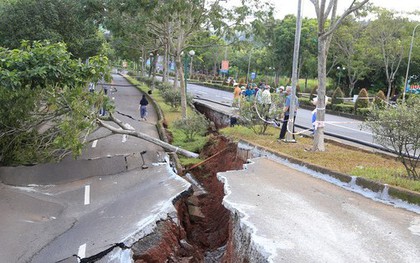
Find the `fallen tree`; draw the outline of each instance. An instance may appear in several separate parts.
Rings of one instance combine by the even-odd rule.
[[[97,124],[102,127],[106,128],[115,134],[124,134],[136,137],[162,147],[163,148],[168,151],[178,153],[187,157],[192,158],[196,158],[199,156],[197,153],[191,152],[181,148],[172,145],[143,133],[136,131],[130,126],[124,123],[118,119],[111,113],[110,113],[108,118],[97,119]],[[111,121],[119,126],[119,129],[105,122],[105,120]]]

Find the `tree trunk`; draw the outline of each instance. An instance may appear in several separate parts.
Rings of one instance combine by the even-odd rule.
[[[167,77],[168,67],[168,44],[166,39],[165,41],[164,50],[163,63],[163,67],[162,82],[164,83],[168,81]]]
[[[152,81],[151,90],[153,90],[155,86],[156,72],[156,68],[158,60],[159,54],[158,56],[158,52],[157,49],[155,53],[154,51],[152,71]]]
[[[392,81],[388,80],[388,87],[386,100],[389,102],[391,93],[392,85]]]
[[[319,37],[318,40],[318,89],[317,93],[318,97],[318,101],[316,106],[317,108],[317,114],[316,119],[318,123],[318,126],[315,132],[313,144],[313,151],[325,151],[324,136],[325,107],[326,82],[326,57],[327,59],[326,51],[327,37]]]
[[[173,84],[173,88],[176,89],[178,88],[179,80],[179,73],[177,65],[175,64],[176,65],[175,68],[175,78]],[[176,64],[176,61],[175,62]]]
[[[114,133],[121,134],[125,134],[129,135],[145,140],[154,144],[160,146],[165,149],[172,152],[178,153],[190,158],[198,158],[199,155],[196,153],[194,153],[172,145],[155,138],[143,133],[138,132],[132,129],[129,129],[126,125],[121,122],[116,124],[118,124],[121,128],[116,128],[98,119],[97,121],[99,125],[109,130]]]
[[[352,97],[353,96],[353,92],[355,85],[356,82],[350,81],[349,86],[349,97]]]
[[[186,94],[185,83],[183,67],[183,63],[182,63],[180,55],[177,54],[176,60],[176,64],[178,75],[180,79],[181,107],[181,115],[184,120],[187,116],[187,105]]]

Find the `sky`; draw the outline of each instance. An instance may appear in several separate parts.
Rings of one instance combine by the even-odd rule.
[[[378,6],[383,7],[387,9],[392,10],[399,12],[406,12],[416,10],[420,11],[420,0],[371,0],[368,2]],[[271,0],[274,4],[276,8],[275,17],[281,19],[288,14],[292,14],[297,15],[298,0]],[[302,13],[303,17],[315,18],[315,11],[313,4],[308,0],[302,0]],[[353,0],[339,0],[339,5],[343,9],[337,14],[341,14],[344,9],[348,7]],[[416,19],[420,21],[420,18]]]

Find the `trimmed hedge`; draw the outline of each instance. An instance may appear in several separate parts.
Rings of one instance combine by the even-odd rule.
[[[346,104],[342,103],[343,104],[333,104],[331,107],[332,110],[345,113],[350,113],[351,115],[354,111],[354,106],[350,104]]]

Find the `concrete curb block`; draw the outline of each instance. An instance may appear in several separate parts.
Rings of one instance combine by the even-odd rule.
[[[420,205],[420,193],[412,191],[398,187],[385,184],[379,183],[375,181],[361,177],[357,177],[331,170],[325,168],[317,165],[306,163],[298,159],[282,153],[276,152],[263,146],[257,145],[245,140],[241,139],[239,142],[249,145],[257,149],[271,154],[287,160],[292,163],[304,166],[314,171],[329,175],[334,178],[342,182],[346,183],[350,183],[354,177],[356,178],[355,184],[363,188],[368,189],[374,192],[382,192],[386,188],[388,188],[388,195],[394,198],[402,200],[411,204]]]

